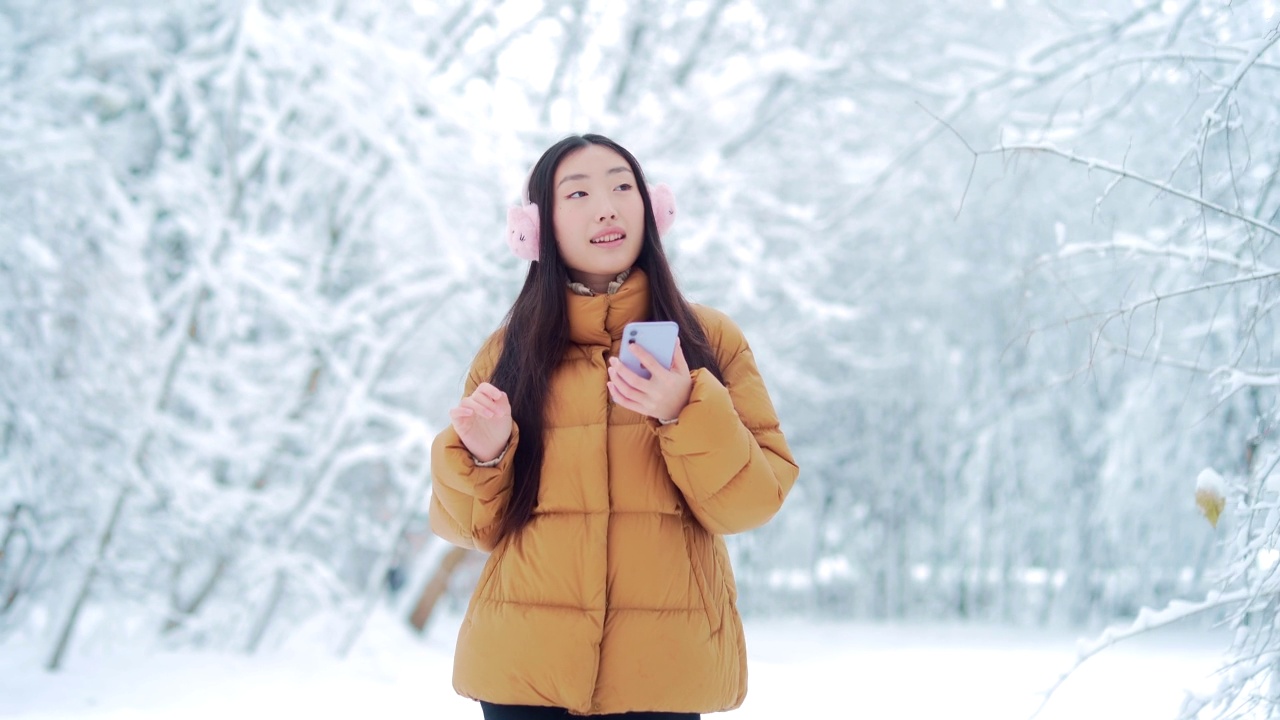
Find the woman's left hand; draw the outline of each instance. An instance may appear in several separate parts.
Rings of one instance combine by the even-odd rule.
[[[688,403],[692,391],[693,381],[679,342],[677,339],[671,369],[665,367],[638,343],[631,347],[643,367],[651,373],[650,379],[645,379],[624,365],[615,357],[610,358],[608,372],[610,380],[608,387],[611,396],[618,405],[638,413],[661,420],[675,420]]]

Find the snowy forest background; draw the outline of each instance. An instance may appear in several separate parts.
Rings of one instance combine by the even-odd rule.
[[[292,0],[4,1],[0,3],[0,643],[44,643],[51,668],[81,647],[145,643],[253,652],[322,626],[345,653],[375,607],[391,601],[409,615],[444,563],[459,567],[443,590],[445,607],[465,604],[478,561],[451,557],[426,527],[429,445],[459,394],[466,363],[512,302],[525,269],[501,241],[506,209],[540,150],[569,132],[602,132],[630,147],[651,178],[674,187],[681,214],[666,244],[688,296],[733,315],[752,342],[803,474],[784,510],[768,527],[729,539],[745,613],[873,619],[952,619],[1091,628],[1135,618],[1134,631],[1191,615],[1240,628],[1219,702],[1273,703],[1280,518],[1277,512],[1280,251],[1280,1],[910,0],[895,3],[744,0],[420,0],[368,3]],[[1195,506],[1197,481],[1227,503],[1215,528]]]

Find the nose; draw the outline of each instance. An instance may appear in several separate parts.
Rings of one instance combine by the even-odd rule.
[[[611,202],[605,197],[597,209],[598,215],[598,221],[601,222],[608,220],[616,219],[617,216],[616,211]]]

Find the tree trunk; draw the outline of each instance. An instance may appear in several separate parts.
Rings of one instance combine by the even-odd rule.
[[[436,570],[431,576],[423,588],[418,601],[410,616],[410,624],[419,634],[423,633],[436,604],[448,587],[449,580],[472,552],[464,548],[454,547],[445,554]]]
[[[9,514],[8,524],[4,537],[0,542],[0,590],[4,593],[0,600],[0,615],[7,613],[12,607],[24,587],[29,576],[28,567],[39,563],[36,559],[34,544],[27,532],[19,528],[20,514],[25,510],[32,514],[23,503],[15,503]],[[16,551],[11,549],[15,544],[15,538],[21,536],[25,542],[20,564]]]
[[[96,557],[85,574],[80,589],[64,623],[56,645],[46,667],[50,671],[56,671],[60,668],[79,616],[89,596],[94,581],[102,565],[112,538],[115,527],[122,515],[122,511],[131,489],[129,485],[123,485],[120,490],[110,516],[100,537]]]
[[[257,652],[269,626],[272,618],[284,594],[286,581],[285,570],[277,570],[272,589],[265,607],[260,614],[246,644],[245,653],[251,655]]]
[[[225,555],[220,555],[213,570],[199,590],[189,602],[182,602],[178,596],[178,586],[181,575],[180,569],[175,567],[173,580],[174,588],[171,593],[171,615],[166,620],[162,629],[162,634],[170,634],[179,627],[188,619],[198,613],[205,600],[210,596],[229,565],[229,558]]]
[[[400,549],[405,540],[406,531],[416,514],[416,510],[420,505],[422,495],[427,492],[432,482],[428,473],[420,479],[416,493],[404,504],[388,544],[372,567],[365,583],[363,604],[338,647],[338,655],[343,658],[347,657],[384,592],[387,582],[387,573],[399,556],[402,563],[406,560],[400,556]]]

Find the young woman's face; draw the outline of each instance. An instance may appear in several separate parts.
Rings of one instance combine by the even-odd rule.
[[[636,178],[626,160],[612,149],[599,145],[588,145],[563,157],[555,174],[553,192],[553,221],[558,249],[573,279],[595,290],[601,290],[620,273],[633,265],[640,253],[644,240],[644,209]]]

